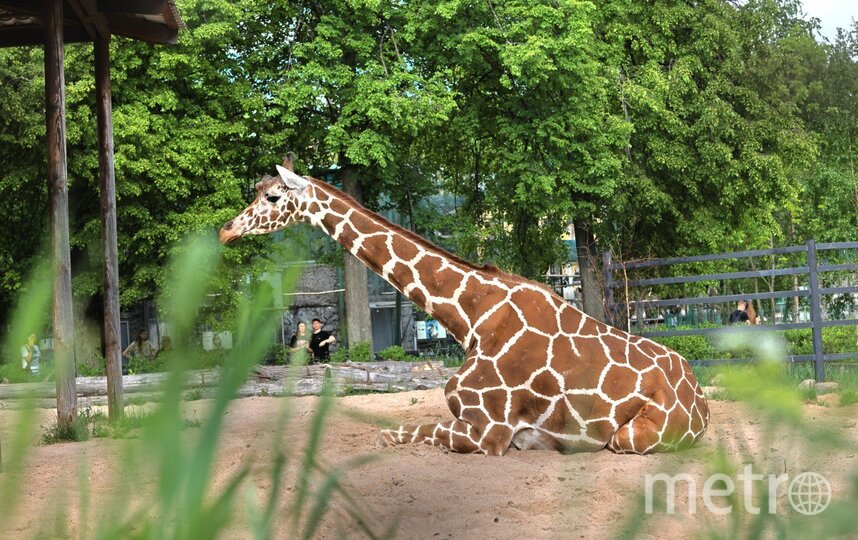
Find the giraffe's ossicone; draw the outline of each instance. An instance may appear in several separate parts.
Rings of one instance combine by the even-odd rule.
[[[709,409],[705,397],[686,360],[665,346],[604,324],[579,311],[544,286],[489,266],[476,266],[449,253],[359,205],[347,195],[320,180],[301,177],[280,166],[278,175],[258,183],[256,200],[220,230],[221,242],[229,242],[244,235],[269,233],[301,221],[320,228],[442,324],[463,346],[467,360],[444,388],[454,421],[381,431],[380,442],[390,445],[422,441],[456,451],[502,455],[511,447],[566,450],[597,450],[605,448],[621,453],[670,451],[689,446],[701,438],[709,423]]]

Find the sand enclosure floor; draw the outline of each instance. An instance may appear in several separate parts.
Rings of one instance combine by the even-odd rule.
[[[424,423],[451,419],[441,389],[337,398],[325,431],[319,462],[330,468],[362,455],[374,455],[377,459],[348,470],[342,483],[360,507],[369,527],[379,534],[395,524],[396,538],[614,538],[629,519],[640,528],[636,536],[646,538],[678,537],[729,524],[728,518],[708,512],[698,494],[695,515],[688,512],[688,488],[678,484],[676,513],[668,516],[661,505],[647,520],[639,508],[647,474],[688,472],[696,481],[698,493],[713,470],[711,457],[720,447],[736,469],[752,461],[755,473],[797,475],[805,471],[819,472],[831,482],[834,502],[847,496],[851,474],[858,469],[858,405],[837,408],[805,404],[807,421],[829,427],[856,444],[838,451],[818,452],[784,428],[769,434],[764,421],[742,403],[711,401],[712,425],[700,446],[682,453],[645,456],[619,456],[606,451],[566,455],[548,451],[511,451],[499,458],[448,453],[427,445],[376,448],[377,433],[381,422]],[[145,505],[157,487],[157,469],[144,460],[133,474],[119,464],[140,449],[140,439],[91,441],[29,447],[15,513],[2,519],[0,538],[17,538],[44,536],[90,537],[101,521],[114,517],[117,509]],[[233,523],[223,537],[248,538],[246,501],[270,490],[274,441],[301,452],[319,399],[253,397],[234,400],[227,414],[214,469],[212,493],[219,491],[247,463],[252,467]],[[333,495],[317,538],[363,537],[341,496]],[[298,459],[291,460],[280,495],[276,538],[291,538],[287,514],[294,492]],[[19,413],[0,410],[0,443],[6,451]],[[185,417],[205,420],[210,400],[185,402]],[[796,517],[782,488],[777,499],[777,515]],[[276,418],[287,404],[294,415],[282,433],[276,433]],[[38,422],[46,426],[53,422],[54,410],[37,410]],[[189,441],[198,435],[198,427],[186,430]],[[742,483],[737,481],[738,502],[742,501]],[[311,487],[318,490],[322,480],[315,479]],[[765,485],[759,482],[754,501]]]

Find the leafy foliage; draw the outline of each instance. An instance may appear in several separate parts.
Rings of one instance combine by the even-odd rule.
[[[833,43],[818,42],[814,23],[802,20],[798,0],[772,0],[639,3],[629,0],[602,2],[377,2],[274,3],[257,0],[183,0],[179,3],[186,25],[176,47],[157,47],[116,37],[111,46],[122,304],[155,297],[170,284],[164,267],[179,238],[191,231],[212,231],[242,208],[256,181],[290,149],[298,151],[298,169],[334,182],[357,177],[370,208],[397,210],[405,225],[467,258],[488,261],[537,280],[569,255],[561,240],[571,219],[595,232],[598,251],[610,248],[623,260],[798,243],[811,236],[821,241],[852,240],[858,223],[858,181],[852,156],[858,116],[857,28],[844,29]],[[37,256],[47,223],[41,50],[0,49],[0,92],[0,208],[8,221],[0,235],[0,316],[6,316]],[[80,304],[98,303],[101,253],[91,45],[76,44],[66,47],[68,160],[75,296]],[[206,303],[211,322],[235,309],[237,283],[244,274],[260,275],[277,257],[278,238],[249,238],[227,250],[215,281],[218,293]],[[312,257],[333,259],[331,245],[310,234],[303,239]]]
[[[343,346],[331,354],[331,362],[344,362],[348,361],[355,362],[365,362],[372,361],[374,356],[372,350],[372,342],[368,341],[361,342],[358,342],[347,348]]]
[[[399,345],[394,345],[381,350],[377,354],[378,357],[383,360],[390,360],[399,361],[406,360],[408,357],[403,347]]]

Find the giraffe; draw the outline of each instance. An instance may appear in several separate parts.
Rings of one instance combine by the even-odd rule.
[[[686,448],[701,438],[709,423],[709,410],[705,397],[686,360],[668,348],[643,337],[631,335],[592,318],[565,302],[546,286],[503,271],[493,265],[478,266],[449,253],[367,209],[336,188],[317,179],[297,175],[289,168],[277,166],[279,176],[267,177],[256,185],[256,199],[219,231],[222,244],[245,236],[269,233],[302,221],[318,227],[443,325],[464,348],[466,361],[445,387],[445,397],[455,420],[380,431],[379,444],[388,445],[423,442],[457,452],[502,455],[510,448],[568,451],[595,451],[607,448],[613,452],[640,454]]]

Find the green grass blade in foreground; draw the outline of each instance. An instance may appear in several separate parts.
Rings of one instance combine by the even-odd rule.
[[[12,515],[21,499],[19,495],[23,481],[22,469],[26,461],[27,448],[31,445],[37,431],[35,423],[37,416],[35,411],[31,406],[21,410],[13,429],[11,441],[5,440],[7,444],[3,444],[3,454],[2,473],[0,473],[0,516],[7,516]]]
[[[270,476],[272,483],[269,492],[268,499],[262,514],[253,522],[254,536],[257,540],[265,540],[271,536],[271,530],[274,525],[276,512],[280,496],[280,490],[283,484],[285,471],[289,458],[287,451],[284,447],[282,435],[292,416],[292,411],[289,400],[283,400],[283,405],[275,425],[273,446],[274,450],[274,465]]]
[[[243,465],[239,471],[229,482],[227,486],[210,506],[201,509],[200,514],[199,525],[190,531],[188,538],[215,538],[230,521],[232,508],[239,488],[249,474],[249,465]]]
[[[168,280],[159,303],[164,306],[165,318],[173,323],[173,341],[176,352],[165,383],[162,400],[145,431],[148,440],[147,451],[156,456],[160,468],[159,499],[161,511],[166,512],[179,507],[185,477],[184,470],[186,460],[192,459],[180,442],[184,424],[181,412],[184,383],[184,370],[191,355],[190,341],[193,334],[198,307],[203,303],[219,264],[220,245],[211,238],[193,235],[177,247],[167,274]],[[160,529],[160,534],[166,534],[166,520],[156,524]]]
[[[273,305],[272,289],[262,285],[251,288],[239,297],[236,319],[234,323],[236,343],[229,353],[221,372],[221,379],[216,392],[213,406],[209,416],[202,429],[202,434],[193,453],[194,459],[188,465],[186,489],[184,493],[183,501],[188,509],[187,529],[188,537],[194,537],[206,527],[205,516],[199,512],[208,489],[212,467],[224,418],[229,404],[245,381],[251,368],[263,358],[271,343],[277,322],[264,307]],[[287,288],[291,289],[299,276],[300,267],[293,265],[293,271],[286,274],[284,281]]]
[[[202,305],[206,295],[210,290],[210,286],[220,264],[221,245],[211,236],[191,236],[176,248],[176,254],[172,260],[167,274],[168,278],[160,304],[166,308],[165,319],[172,321],[175,335],[173,340],[180,339],[182,343],[192,335],[198,307]]]
[[[353,467],[358,467],[375,460],[375,456],[362,456],[351,461],[333,468],[325,474],[324,482],[321,487],[316,493],[314,498],[315,500],[309,515],[306,521],[302,538],[308,540],[313,537],[324,515],[328,508],[332,494],[340,485],[340,480],[343,474]],[[320,468],[316,468],[317,471],[325,473]],[[369,536],[374,538],[374,534]]]
[[[202,434],[194,452],[195,459],[189,465],[187,489],[185,493],[185,500],[191,510],[189,525],[191,534],[205,524],[199,521],[203,516],[199,514],[194,514],[194,510],[200,508],[207,488],[219,437],[228,405],[235,396],[237,391],[246,380],[248,372],[263,356],[269,345],[269,340],[274,332],[273,319],[269,317],[261,306],[271,304],[258,294],[252,294],[250,300],[244,300],[239,311],[237,330],[237,346],[232,349],[221,372],[221,381],[216,391],[215,400],[209,417],[202,428]]]
[[[49,257],[43,257],[32,273],[26,285],[21,288],[10,321],[9,329],[2,342],[8,357],[15,359],[20,362],[22,345],[26,342],[28,336],[32,333],[40,334],[47,326],[50,320],[50,312],[52,293],[52,272],[51,263]]]
[[[716,452],[710,452],[705,446],[689,450],[692,460],[665,455],[658,458],[657,462],[668,465],[662,471],[666,476],[676,478],[679,473],[690,474],[701,488],[702,480],[719,473],[736,480],[749,464],[753,473],[762,476],[766,471],[781,473],[799,474],[810,464],[812,471],[827,474],[826,465],[854,454],[854,440],[827,425],[837,417],[825,418],[818,408],[810,415],[796,386],[808,369],[786,363],[780,340],[767,337],[755,337],[753,341],[733,338],[723,345],[751,348],[758,360],[751,365],[729,366],[719,369],[728,396],[748,407],[731,406],[728,410],[745,409],[753,416],[752,425],[760,425],[743,439],[741,432],[717,441]],[[624,538],[631,538],[643,533],[651,533],[653,524],[662,527],[670,520],[688,528],[690,522],[696,536],[712,538],[825,538],[846,536],[858,529],[854,509],[858,503],[858,482],[849,493],[836,492],[829,509],[819,516],[804,516],[790,510],[785,497],[769,498],[768,490],[757,491],[754,503],[757,508],[776,508],[771,512],[763,511],[758,513],[746,510],[745,501],[739,499],[739,492],[747,496],[742,485],[717,504],[723,508],[731,504],[729,516],[722,518],[699,507],[689,523],[687,515],[672,516],[665,513],[663,500],[655,493],[657,515],[651,515],[643,509],[643,492],[637,496],[637,508],[619,531]],[[788,456],[772,456],[777,442],[786,440],[795,459],[787,463]],[[717,438],[728,418],[720,419],[713,414],[713,426],[708,436]],[[858,479],[858,469],[847,473]],[[697,497],[696,490],[689,488],[689,493]]]
[[[727,334],[721,341],[720,346],[725,349],[752,348],[758,359],[750,368],[750,373],[727,369],[723,373],[724,386],[732,396],[741,401],[753,406],[767,415],[772,422],[786,422],[795,425],[801,423],[803,416],[803,404],[789,378],[784,361],[785,351],[783,340],[773,334],[750,336],[746,334],[736,335]]]
[[[300,517],[303,513],[304,505],[309,496],[309,485],[317,453],[319,449],[327,416],[333,404],[330,380],[326,379],[323,383],[321,395],[318,404],[318,409],[311,422],[308,441],[304,453],[304,458],[300,470],[292,510],[292,529],[295,534],[298,530]]]
[[[48,322],[49,318],[52,289],[51,266],[49,257],[43,257],[28,279],[26,285],[22,287],[10,320],[8,331],[2,340],[2,346],[12,360],[13,369],[20,368],[21,347],[26,341],[29,334],[34,332],[38,335]],[[22,482],[21,470],[26,460],[27,449],[35,438],[37,430],[35,410],[30,406],[21,410],[13,428],[11,440],[7,440],[3,448],[3,472],[0,476],[0,515],[10,516],[21,499],[17,496]]]

